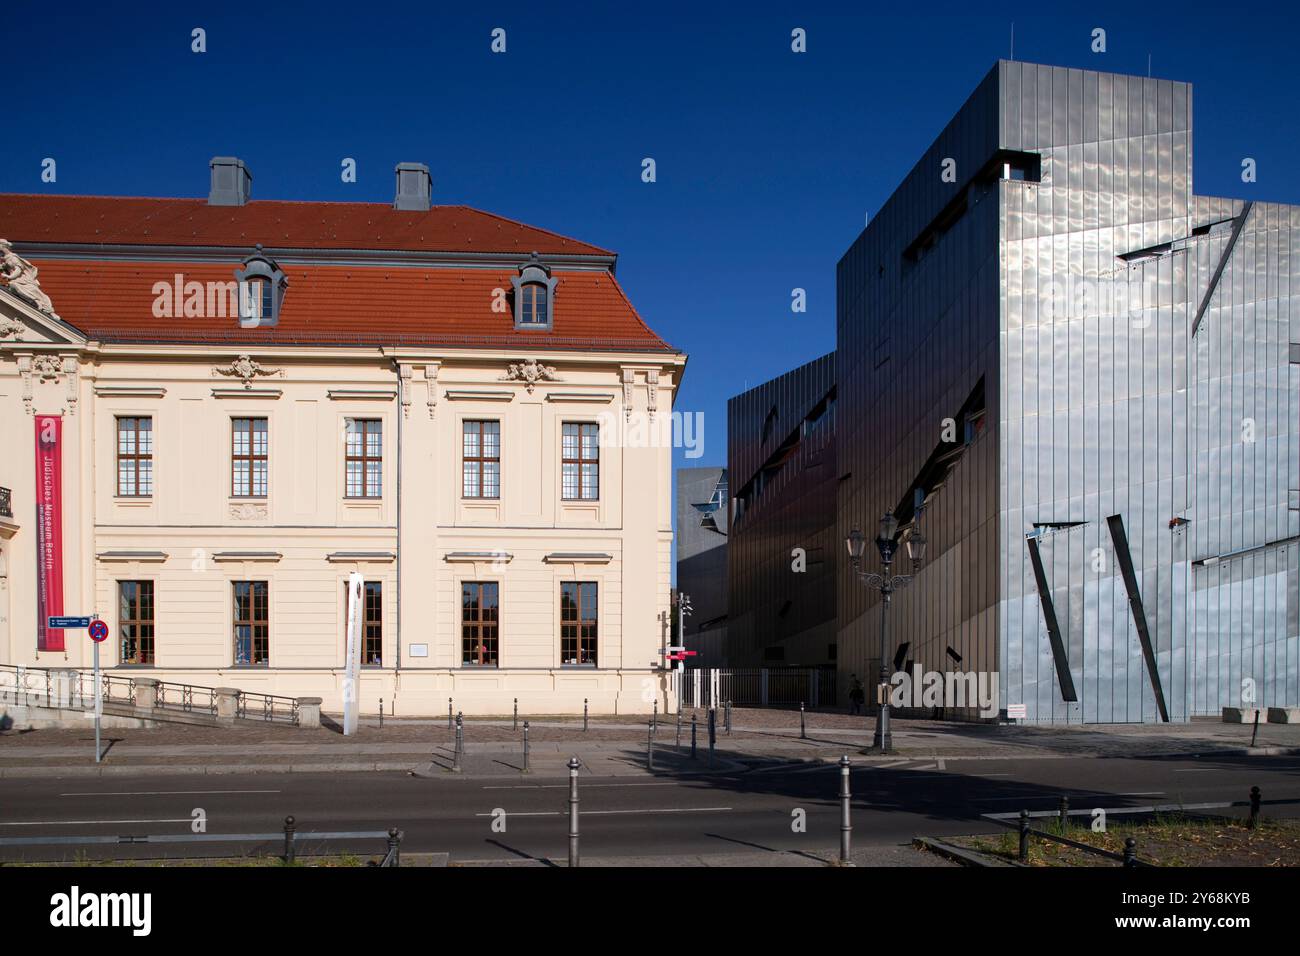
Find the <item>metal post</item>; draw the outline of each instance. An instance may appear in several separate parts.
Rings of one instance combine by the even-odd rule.
[[[1251,747],[1255,748],[1259,724],[1260,709],[1256,707],[1254,715],[1254,725],[1252,734]]]
[[[675,746],[680,750],[681,742],[681,729],[682,725],[681,714],[681,710],[679,705],[676,716],[676,735]]]
[[[394,827],[388,831],[388,855],[393,861],[392,865],[396,867],[400,866],[400,842],[399,831]]]
[[[840,762],[840,782],[841,816],[840,865],[851,866],[851,833],[852,829],[851,816],[850,763],[848,755],[842,755]]]
[[[525,720],[523,727],[523,773],[529,773],[530,769],[529,760],[530,756],[529,733],[529,721]]]
[[[380,726],[382,730],[384,723],[384,713],[383,698],[381,697],[379,701],[379,710]]]
[[[1123,865],[1126,867],[1137,867],[1136,848],[1136,840],[1132,837],[1128,837],[1125,841],[1123,853]]]
[[[709,723],[708,727],[709,733],[709,766],[713,767],[716,738],[716,708],[711,706],[709,710]]]
[[[568,865],[572,868],[579,867],[579,817],[578,772],[581,765],[577,757],[572,755],[568,762],[570,787],[569,792],[569,828]]]
[[[691,760],[697,759],[697,717],[693,712],[691,720]]]
[[[284,824],[284,855],[286,863],[293,864],[295,860],[296,841],[295,838],[296,824],[294,816],[290,815],[285,817]]]
[[[732,701],[728,698],[725,703],[724,717],[725,719],[725,732],[729,737],[732,733]]]
[[[452,770],[457,773],[462,772],[462,756],[464,743],[463,732],[463,720],[459,713],[456,718],[454,747],[453,756],[453,766]]]
[[[653,721],[648,724],[647,741],[647,770],[653,772],[654,768],[653,759],[653,748],[654,726]]]
[[[802,700],[800,703],[800,721],[801,725],[800,736],[801,739],[807,739],[806,728],[805,705]]]
[[[518,731],[518,699],[514,697],[513,714],[513,725],[512,729]]]
[[[882,754],[890,752],[892,746],[892,738],[889,725],[889,708],[887,688],[889,684],[888,665],[886,659],[887,618],[892,591],[889,581],[890,562],[884,562],[884,584],[881,589],[882,598],[880,644],[880,675],[878,689],[877,725],[873,740],[873,746],[879,749]]]
[[[1069,803],[1068,796],[1062,795],[1059,800],[1058,814],[1059,818],[1059,827],[1063,835],[1068,827],[1068,823]]]
[[[1250,809],[1248,821],[1248,827],[1253,828],[1257,827],[1260,819],[1261,791],[1258,786],[1252,786],[1250,793]]]
[[[1030,820],[1028,810],[1021,810],[1019,817],[1019,836],[1018,859],[1022,862],[1027,861],[1029,849],[1030,825]]]
[[[94,641],[94,648],[95,718],[95,761],[98,765],[101,761],[101,728],[102,706],[102,692],[100,672],[100,642]]]
[[[584,698],[583,730],[585,733],[588,729],[588,699]]]
[[[653,702],[653,707],[651,721],[651,734],[657,733],[657,697]]]
[[[449,732],[453,730],[453,715],[452,698],[448,697],[448,730]]]

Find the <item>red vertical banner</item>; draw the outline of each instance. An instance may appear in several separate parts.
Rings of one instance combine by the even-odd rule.
[[[62,506],[61,471],[61,416],[38,415],[35,419],[35,487],[36,491],[38,651],[65,651],[64,630],[47,628],[48,617],[63,615],[63,567],[61,511]]]

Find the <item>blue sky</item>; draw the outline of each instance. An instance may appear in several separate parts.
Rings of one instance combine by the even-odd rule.
[[[1090,4],[1087,13],[1032,17],[986,5],[981,16],[962,15],[963,5],[924,4],[921,17],[840,11],[828,4],[533,4],[132,5],[19,3],[6,6],[4,148],[0,152],[0,191],[173,196],[206,196],[209,157],[237,154],[254,173],[254,198],[391,201],[396,161],[423,161],[433,172],[435,202],[470,204],[619,251],[619,278],[649,324],[691,357],[678,409],[705,413],[705,455],[684,465],[724,463],[726,398],[834,348],[834,263],[998,57],[1006,57],[1014,18],[1017,59],[1145,75],[1150,53],[1153,75],[1195,83],[1195,188],[1201,193],[1300,203],[1300,129],[1294,83],[1296,16],[1248,5]],[[358,160],[358,183],[343,184],[338,173],[344,156]],[[1258,160],[1258,184],[1240,183],[1242,156]],[[43,157],[58,159],[58,183],[39,181]],[[1107,29],[1107,53],[1090,52],[1092,28]],[[192,28],[206,29],[208,53],[190,52]],[[791,289],[807,289],[807,313],[791,313]],[[806,29],[808,53],[790,52],[793,28]],[[490,32],[506,29],[507,53],[490,53]],[[641,160],[656,159],[657,183],[641,182]]]

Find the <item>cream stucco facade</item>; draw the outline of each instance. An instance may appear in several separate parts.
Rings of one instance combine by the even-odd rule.
[[[631,442],[617,437],[629,422],[650,422],[653,437],[670,415],[685,356],[666,353],[372,347],[98,343],[0,287],[0,485],[12,489],[12,518],[0,518],[0,651],[5,664],[88,668],[92,646],[84,631],[66,631],[66,651],[37,651],[35,431],[41,416],[61,415],[63,613],[100,615],[111,627],[102,649],[104,666],[169,681],[290,696],[320,696],[327,711],[340,711],[346,640],[344,583],[353,570],[382,585],[381,663],[361,668],[361,711],[445,715],[449,701],[466,714],[508,713],[516,697],[522,713],[610,713],[643,713],[672,704],[660,650],[667,644],[671,561],[671,445],[639,432]],[[560,587],[571,580],[598,584],[598,665],[567,666],[561,661]],[[497,582],[500,620],[498,666],[462,666],[461,584]],[[462,497],[462,423],[467,419],[500,421],[501,494],[495,501]],[[600,423],[599,496],[594,502],[561,500],[561,428],[566,421]],[[146,667],[120,661],[118,586],[121,581],[154,582],[154,662]],[[349,418],[382,423],[382,483],[379,497],[358,500],[344,495],[345,434]],[[266,665],[237,665],[232,620],[235,581],[267,582],[269,651]],[[148,417],[153,425],[153,489],[148,497],[117,494],[116,421],[122,417]],[[262,498],[232,496],[232,418],[266,418],[269,484]],[[509,367],[534,358],[555,371],[549,380],[512,375]]]

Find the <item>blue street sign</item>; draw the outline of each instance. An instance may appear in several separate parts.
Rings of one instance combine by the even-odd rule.
[[[47,628],[52,629],[72,629],[89,628],[92,618],[88,616],[84,617],[62,617],[50,616],[48,619]]]

